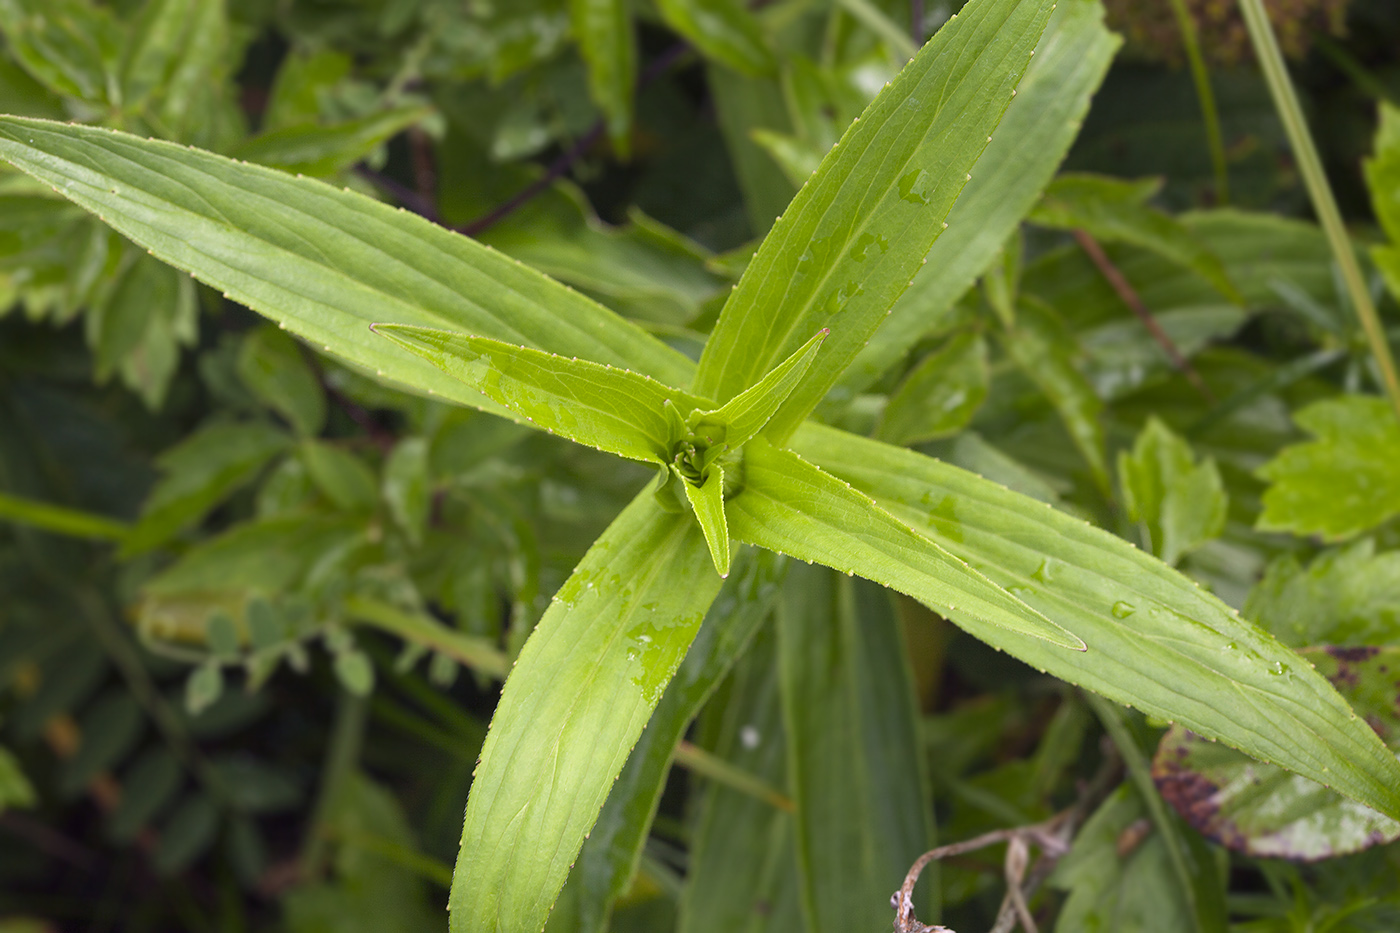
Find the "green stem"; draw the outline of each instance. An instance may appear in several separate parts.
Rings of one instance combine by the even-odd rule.
[[[676,763],[699,775],[713,780],[722,785],[754,797],[786,812],[795,812],[795,805],[791,799],[759,778],[735,766],[724,759],[685,740],[677,744],[675,755]]]
[[[1178,25],[1200,106],[1215,177],[1217,201],[1219,205],[1228,205],[1230,199],[1229,194],[1228,169],[1217,107],[1207,68],[1202,54],[1194,21],[1185,5],[1185,0],[1170,0]]]
[[[325,861],[326,846],[330,838],[329,823],[337,797],[359,760],[363,740],[367,709],[365,700],[342,690],[339,695],[336,717],[326,754],[316,805],[300,857],[301,876],[306,880],[319,876]]]
[[[360,596],[351,596],[346,599],[344,609],[350,617],[381,629],[408,641],[431,648],[487,675],[503,680],[509,671],[510,663],[506,655],[484,639],[473,637],[454,630],[424,614],[407,612],[381,600]]]
[[[103,540],[120,541],[127,536],[131,526],[115,520],[81,511],[0,493],[0,518],[38,528],[45,531],[68,536]]]
[[[1327,236],[1347,289],[1380,372],[1381,381],[1396,413],[1400,418],[1400,379],[1376,309],[1364,281],[1361,270],[1290,79],[1280,50],[1261,0],[1240,0],[1256,54],[1296,157],[1316,213]]]

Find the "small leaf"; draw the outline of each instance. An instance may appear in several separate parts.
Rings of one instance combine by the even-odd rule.
[[[740,0],[657,0],[657,10],[667,25],[696,46],[706,56],[746,75],[770,74],[776,67],[776,61],[765,40],[756,18]]]
[[[216,702],[223,693],[224,681],[221,667],[217,661],[210,660],[195,668],[186,680],[185,707],[191,716],[197,716]]]
[[[700,486],[685,480],[673,465],[672,471],[685,493],[704,535],[716,569],[722,578],[728,576],[731,559],[731,550],[724,506],[724,473],[720,463],[715,463],[709,467],[709,475]]]
[[[1295,422],[1317,439],[1285,448],[1256,472],[1270,484],[1262,498],[1264,507],[1255,526],[1261,530],[1290,532],[1299,535],[1319,534],[1328,540],[1340,540],[1377,526],[1400,513],[1400,450],[1400,423],[1384,398],[1348,395],[1315,403],[1293,414]]]
[[[218,812],[213,803],[202,793],[185,798],[160,829],[160,841],[152,859],[153,865],[159,875],[168,877],[182,872],[207,851],[214,840],[218,826]]]
[[[252,482],[267,463],[287,446],[288,438],[284,432],[265,423],[215,423],[189,434],[175,446],[163,452],[155,461],[163,473],[144,505],[140,519],[123,545],[124,555],[133,555],[160,546],[182,531],[202,520],[209,512],[239,489]]]
[[[1154,776],[1164,797],[1201,833],[1235,851],[1259,858],[1283,858],[1309,861],[1340,856],[1400,838],[1400,823],[1341,795],[1316,782],[1206,740],[1179,726],[1173,726],[1161,740],[1154,764]],[[1400,751],[1400,723],[1395,671],[1400,670],[1400,648],[1354,647],[1305,648],[1302,655],[1335,685],[1369,727],[1376,730],[1392,751]]]
[[[825,152],[797,136],[764,129],[755,129],[751,134],[753,141],[763,148],[781,168],[793,185],[800,188],[818,168]]]
[[[368,657],[361,651],[352,648],[337,653],[334,658],[333,667],[337,679],[350,694],[359,697],[366,697],[372,692],[375,680],[374,668]]]
[[[241,653],[241,639],[233,619],[224,611],[216,610],[206,619],[206,632],[208,645],[215,656],[222,660],[229,660]]]
[[[876,433],[882,440],[901,446],[924,442],[957,433],[969,422],[986,397],[990,380],[985,343],[979,335],[970,332],[959,335],[920,362],[905,378],[886,404]]]
[[[125,843],[135,839],[140,830],[148,826],[174,797],[182,782],[183,774],[180,764],[168,749],[160,747],[144,752],[122,776],[122,794],[116,810],[112,812],[107,827],[108,832],[114,841]]]
[[[1013,327],[1003,334],[1003,346],[1022,371],[1041,391],[1055,409],[1073,442],[1083,457],[1097,486],[1107,496],[1111,496],[1101,418],[1103,402],[1074,362],[1083,352],[1054,308],[1024,295]]]
[[[410,437],[400,441],[386,459],[383,472],[383,495],[393,517],[414,545],[421,543],[431,504],[431,493],[429,473],[429,449],[427,439],[419,437]]]
[[[674,426],[664,413],[667,400],[682,412],[712,407],[711,403],[637,373],[579,359],[566,358],[481,337],[415,327],[382,324],[374,326],[375,331],[421,357],[539,427],[577,442],[631,459],[664,464],[670,460]]]
[[[782,404],[800,384],[809,369],[829,331],[824,328],[756,383],[716,410],[694,412],[687,421],[691,432],[704,436],[711,425],[720,427],[723,436],[714,439],[736,450],[761,431]]]
[[[11,0],[0,4],[0,32],[4,33],[9,53],[36,79],[55,92],[98,103],[120,104],[118,72],[124,34],[109,9],[81,0]],[[113,91],[116,100],[108,100]]]
[[[322,493],[337,507],[348,512],[368,512],[374,509],[378,501],[378,485],[371,469],[359,458],[349,452],[331,444],[315,440],[303,441],[299,453],[311,479]]]
[[[359,162],[395,135],[420,122],[434,111],[421,105],[399,107],[328,125],[303,124],[277,129],[249,139],[234,148],[232,155],[240,159],[311,177],[331,176]]]
[[[31,784],[23,773],[15,756],[6,748],[0,746],[0,813],[11,807],[29,808],[35,805],[37,798]]]
[[[326,397],[319,379],[307,363],[294,339],[272,325],[265,325],[254,330],[244,338],[237,359],[237,371],[241,380],[260,400],[286,419],[300,436],[317,436],[324,427],[326,416]]]
[[[605,116],[614,151],[625,160],[630,154],[630,140],[637,73],[637,41],[627,0],[570,0],[570,14],[573,31],[588,72],[590,96]]]
[[[1120,452],[1118,469],[1125,507],[1130,519],[1142,523],[1147,531],[1150,551],[1167,563],[1175,565],[1184,554],[1221,534],[1225,526],[1228,502],[1221,478],[1213,460],[1208,458],[1197,465],[1189,444],[1152,416],[1140,433],[1131,453]]]
[[[1225,927],[1205,926],[1177,885],[1164,840],[1154,831],[1125,851],[1119,850],[1133,828],[1147,818],[1146,809],[1130,784],[1124,784],[1100,806],[1077,835],[1071,850],[1056,867],[1049,884],[1069,892],[1055,929],[1064,933],[1085,930],[1152,931],[1156,933],[1216,933]],[[1223,886],[1210,851],[1195,837],[1196,860],[1212,885]]]
[[[350,55],[331,49],[308,50],[293,47],[283,59],[273,80],[262,124],[265,132],[297,125],[317,122],[321,116],[321,100],[332,92],[336,86],[350,76],[354,63]]]
[[[793,452],[776,448],[759,437],[745,447],[743,490],[726,503],[732,532],[740,540],[849,573],[856,573],[920,600],[956,622],[969,617],[1078,652],[1084,650],[1083,642],[1013,596],[937,544],[913,530],[847,484],[809,464]]]
[[[284,770],[244,753],[220,756],[209,763],[228,793],[228,805],[235,810],[250,814],[280,812],[294,808],[300,803],[302,796],[301,785]]]
[[[1243,614],[1293,647],[1322,644],[1351,646],[1372,645],[1400,645],[1400,551],[1388,551],[1377,554],[1374,540],[1364,539],[1349,546],[1324,552],[1303,569],[1294,555],[1285,555],[1271,564],[1244,604]]]

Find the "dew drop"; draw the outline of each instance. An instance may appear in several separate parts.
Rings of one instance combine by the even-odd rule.
[[[1120,600],[1113,605],[1111,611],[1113,616],[1118,619],[1124,619],[1132,615],[1136,610],[1135,606],[1125,601]]]

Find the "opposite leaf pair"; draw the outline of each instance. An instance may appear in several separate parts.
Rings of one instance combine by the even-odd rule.
[[[487,338],[406,325],[376,324],[371,328],[547,431],[616,455],[658,465],[657,503],[669,511],[683,511],[682,493],[697,519],[720,577],[727,577],[733,556],[723,501],[741,485],[741,448],[760,432],[801,381],[829,331],[824,328],[760,380],[722,406],[634,372],[579,359],[571,359]]]

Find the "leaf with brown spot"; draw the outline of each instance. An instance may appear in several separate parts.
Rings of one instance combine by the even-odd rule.
[[[1161,740],[1153,765],[1154,778],[1161,793],[1194,828],[1227,847],[1252,856],[1311,861],[1347,854],[1400,838],[1400,823],[1336,793],[1323,785],[1205,739],[1179,726],[1173,726]],[[1303,653],[1393,750],[1400,749],[1400,691],[1395,673],[1400,670],[1400,647],[1324,647],[1304,649]]]

